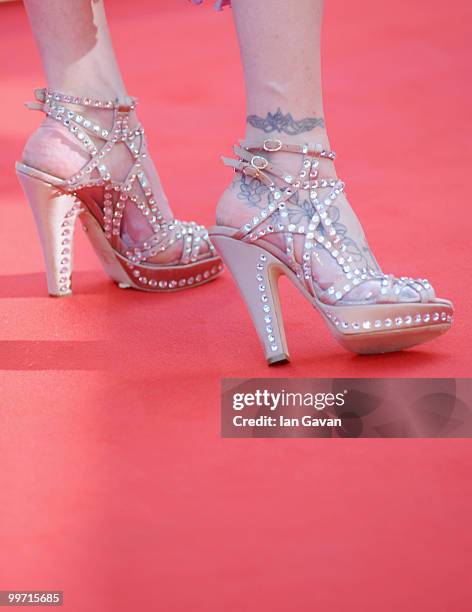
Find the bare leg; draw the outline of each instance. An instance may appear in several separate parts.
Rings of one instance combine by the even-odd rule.
[[[107,99],[126,95],[125,86],[114,53],[105,14],[103,0],[94,1],[88,0],[71,0],[67,2],[60,0],[23,0],[41,57],[48,86],[53,89],[80,96],[88,96]]]
[[[268,113],[275,114],[279,108],[285,119],[289,113],[296,120],[309,118],[305,125],[297,127],[291,122],[285,126],[269,119],[264,126],[268,131],[271,123],[275,129],[269,131],[269,135],[278,134],[293,141],[305,141],[311,138],[326,139],[326,133],[324,129],[320,58],[320,41],[323,5],[323,0],[299,0],[292,2],[281,0],[265,0],[255,3],[248,0],[234,0],[234,15],[240,46],[246,84],[248,120],[246,130],[246,137],[259,139],[263,133],[260,128],[260,119],[268,120]]]
[[[267,138],[277,138],[286,143],[317,142],[329,149],[329,142],[324,120],[320,60],[320,39],[322,23],[323,0],[298,0],[294,3],[283,0],[233,0],[233,9],[244,70],[247,98],[246,139],[261,141]],[[258,209],[267,205],[267,189],[256,179],[238,175],[224,193],[217,207],[218,224],[239,227],[256,215]],[[379,269],[367,245],[362,228],[344,195],[342,193],[336,201],[336,209],[339,213],[339,222],[346,227],[350,248],[358,259],[374,269]],[[339,275],[339,269],[328,254],[320,250],[318,254],[317,279],[321,286],[329,286]],[[300,157],[285,153],[272,154],[272,161],[289,173],[296,172],[300,166]],[[370,298],[380,293],[379,283],[369,282],[354,289],[349,296],[357,299]],[[334,163],[328,159],[320,161],[320,174],[336,178]],[[406,289],[404,299],[417,299],[416,293]],[[295,250],[300,255],[303,240],[296,237]],[[272,241],[279,240],[273,235]]]

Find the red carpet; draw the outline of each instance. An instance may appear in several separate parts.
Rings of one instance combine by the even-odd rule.
[[[267,370],[243,305],[228,275],[195,291],[159,296],[119,290],[105,278],[82,232],[78,237],[73,299],[47,299],[43,265],[32,219],[12,171],[26,137],[41,118],[21,106],[43,82],[38,59],[20,3],[0,5],[0,73],[2,92],[0,167],[1,298],[0,393],[0,589],[63,589],[66,609],[75,612],[160,611],[164,612],[361,610],[462,612],[469,609],[472,590],[467,566],[472,550],[470,476],[472,453],[467,440],[221,440],[219,433],[219,382],[222,377],[276,376],[299,377],[454,377],[471,375],[470,209],[466,187],[471,158],[469,2],[399,1],[394,7],[369,0],[328,2],[324,38],[326,114],[339,169],[377,257],[387,271],[430,277],[440,294],[455,301],[456,325],[447,336],[417,349],[379,357],[357,357],[344,352],[329,335],[317,314],[286,286],[285,310],[293,365]],[[169,0],[109,1],[109,17],[129,90],[141,100],[141,118],[177,216],[212,223],[215,201],[231,174],[218,160],[242,134],[244,118],[242,81],[229,9],[222,13]]]

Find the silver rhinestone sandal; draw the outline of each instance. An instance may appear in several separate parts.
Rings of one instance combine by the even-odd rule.
[[[386,275],[361,255],[355,258],[350,251],[350,240],[343,225],[337,223],[333,204],[344,189],[344,183],[338,179],[322,178],[317,170],[321,159],[334,160],[335,154],[316,144],[296,145],[284,144],[279,140],[269,139],[262,142],[242,142],[233,149],[239,160],[223,159],[226,165],[249,177],[256,178],[269,189],[267,204],[251,221],[238,230],[230,227],[216,226],[208,230],[213,242],[233,276],[250,312],[269,364],[287,362],[289,358],[278,294],[277,278],[284,273],[320,313],[335,337],[345,348],[360,354],[386,353],[403,349],[431,340],[449,330],[454,316],[451,302],[437,298],[428,280]],[[272,154],[278,151],[302,155],[302,163],[298,176],[291,176],[267,159],[266,152]],[[336,283],[327,286],[319,282],[317,274],[317,261],[323,251],[337,267]],[[366,283],[378,290],[366,293],[365,300],[355,299],[356,289]],[[303,221],[295,222],[288,209],[292,212],[308,201],[310,210],[298,215]],[[296,239],[304,246],[298,255],[294,246]],[[278,235],[278,246],[266,238]]]
[[[142,163],[146,155],[146,143],[143,128],[138,124],[130,126],[130,115],[135,108],[136,100],[131,98],[124,102],[95,100],[70,96],[45,89],[35,91],[37,102],[27,104],[28,108],[45,112],[47,116],[63,124],[90,155],[90,159],[78,173],[64,180],[18,162],[16,172],[34,214],[44,254],[49,294],[55,296],[71,295],[72,252],[75,221],[79,217],[106,272],[122,288],[133,288],[146,291],[173,291],[197,286],[216,278],[222,272],[222,263],[211,242],[206,228],[193,222],[163,219]],[[122,223],[124,212],[127,206],[135,206],[146,219],[150,227],[150,237],[142,244],[129,244],[122,235]],[[130,157],[130,168],[124,180],[114,180],[107,164],[109,154],[116,147],[125,147]],[[149,261],[177,244],[179,254],[174,262],[162,264]],[[106,127],[86,115],[90,108],[107,114],[110,126]]]

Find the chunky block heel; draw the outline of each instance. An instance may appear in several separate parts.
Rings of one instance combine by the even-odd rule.
[[[34,215],[44,257],[46,272],[48,291],[51,296],[67,296],[72,294],[71,281],[73,266],[73,246],[74,232],[76,220],[81,211],[80,205],[72,195],[62,193],[54,186],[17,170],[17,176]]]
[[[230,271],[241,293],[253,321],[269,365],[290,362],[281,309],[277,282],[283,268],[282,264],[274,257],[258,246],[246,244],[230,237],[221,236],[214,234],[212,238],[213,242],[221,255],[225,264]]]

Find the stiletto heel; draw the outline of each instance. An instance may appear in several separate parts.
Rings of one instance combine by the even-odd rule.
[[[72,195],[62,193],[52,185],[24,173],[17,169],[17,176],[34,215],[45,262],[48,291],[51,296],[66,296],[72,294],[71,283],[71,276],[73,268],[73,243],[75,224],[77,217],[80,213],[80,206]]]
[[[233,238],[214,234],[212,240],[234,278],[248,309],[263,347],[269,365],[290,362],[285,334],[278,289],[278,278],[283,272],[283,267],[280,261],[263,249],[253,245],[246,244]]]
[[[72,242],[75,220],[79,214],[93,246],[106,272],[122,288],[132,287],[143,291],[166,292],[194,287],[212,280],[220,274],[224,267],[209,238],[206,228],[193,222],[165,219],[159,208],[148,174],[146,142],[143,129],[137,122],[134,115],[136,100],[132,98],[106,101],[75,97],[45,89],[35,91],[37,102],[27,104],[28,108],[44,112],[49,118],[62,124],[77,141],[78,145],[89,155],[89,159],[75,175],[63,179],[17,162],[17,174],[34,213],[45,257],[49,291],[50,295],[67,295],[71,294],[70,275],[72,268]],[[149,226],[150,235],[145,241],[131,244],[123,229],[123,219],[126,211],[133,207],[142,214]],[[129,167],[124,178],[114,179],[111,170],[110,152],[119,147],[129,160]],[[170,250],[176,251],[170,263],[156,263],[155,258]],[[104,125],[96,121],[98,115],[104,115]]]
[[[333,204],[345,188],[339,179],[319,177],[320,157],[332,162],[336,155],[317,144],[285,144],[277,139],[267,139],[262,142],[242,142],[233,149],[239,159],[223,159],[226,165],[254,180],[258,180],[267,193],[267,204],[259,207],[255,216],[240,229],[217,225],[208,232],[233,276],[251,313],[269,364],[288,360],[276,280],[280,274],[285,274],[321,315],[338,342],[347,349],[360,354],[384,353],[404,349],[430,340],[446,332],[451,326],[453,319],[453,307],[450,301],[436,297],[428,280],[384,275],[373,258],[367,259],[360,249],[352,251],[353,242],[347,234],[347,228],[339,222],[339,212]],[[302,161],[298,175],[292,175],[272,163],[272,156],[279,151],[301,155]],[[318,270],[319,264],[325,270],[330,263],[335,271],[331,283]]]

